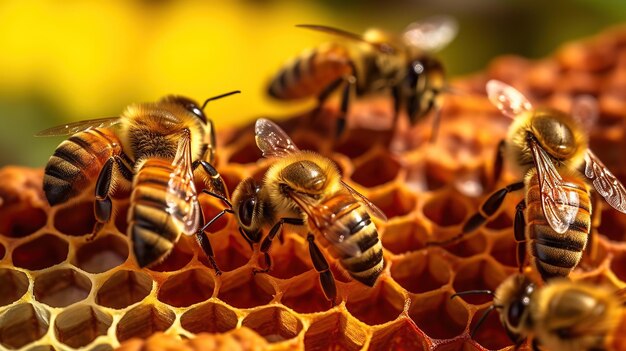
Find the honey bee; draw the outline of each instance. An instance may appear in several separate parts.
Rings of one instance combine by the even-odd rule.
[[[307,238],[311,259],[316,270],[326,298],[334,302],[336,295],[335,281],[329,265],[316,241],[322,241],[334,257],[338,258],[341,265],[354,279],[368,286],[373,286],[382,270],[384,263],[382,245],[370,214],[386,221],[385,214],[366,198],[341,180],[341,176],[332,161],[314,152],[301,151],[278,125],[266,119],[258,119],[255,126],[256,142],[264,157],[274,157],[278,158],[267,171],[260,185],[252,178],[244,179],[233,192],[231,211],[235,215],[243,233],[252,242],[260,242],[261,230],[266,227],[272,227],[261,243],[260,250],[264,255],[266,268],[255,272],[269,272],[272,262],[268,252],[273,240],[285,224],[297,227]]]
[[[626,214],[626,191],[621,183],[603,164],[589,148],[585,130],[590,130],[598,115],[596,100],[587,96],[577,98],[573,104],[572,113],[568,114],[549,108],[533,108],[527,98],[514,88],[499,81],[492,80],[487,83],[486,89],[489,99],[503,114],[514,119],[504,145],[504,157],[512,162],[524,176],[524,180],[514,183],[494,192],[482,205],[479,211],[465,223],[461,234],[438,244],[445,244],[457,240],[476,229],[497,212],[507,194],[513,191],[524,189],[526,196],[517,204],[514,225],[518,265],[522,270],[527,249],[530,253],[530,261],[544,280],[556,277],[566,277],[578,264],[591,237],[590,228],[592,209],[588,180],[598,193],[614,208]]]
[[[128,222],[128,235],[132,238],[135,257],[141,267],[152,265],[163,260],[170,252],[182,233],[189,235],[196,234],[199,242],[215,269],[219,273],[208,238],[198,230],[204,221],[194,181],[194,171],[198,169],[198,176],[207,191],[226,195],[226,188],[220,175],[211,164],[214,160],[215,134],[212,121],[206,117],[203,111],[209,101],[221,98],[239,92],[235,91],[207,99],[201,107],[193,100],[180,96],[167,96],[154,103],[132,104],[118,117],[89,120],[51,128],[36,134],[40,136],[72,135],[59,145],[45,167],[43,186],[46,197],[52,206],[72,200],[95,182],[95,194],[94,210],[96,222],[93,235],[110,219],[113,211],[111,197],[116,191],[131,190],[130,207],[127,214]]]
[[[478,290],[459,292],[451,297],[480,293],[485,293],[494,296],[494,302],[480,318],[472,331],[472,337],[489,313],[495,309],[499,312],[501,322],[511,340],[519,347],[528,337],[533,337],[532,350],[539,350],[539,345],[548,350],[571,351],[588,350],[605,350],[607,341],[616,327],[622,312],[623,297],[607,288],[561,279],[555,279],[542,287],[538,287],[524,275],[518,274],[507,278],[497,289],[495,294],[489,290]]]
[[[316,97],[318,102],[315,116],[326,100],[335,90],[342,88],[341,113],[336,123],[336,135],[340,136],[344,131],[350,96],[353,90],[357,97],[387,89],[391,90],[394,103],[394,129],[397,122],[400,111],[404,106],[412,126],[432,110],[436,111],[433,121],[433,137],[438,129],[440,104],[439,94],[446,90],[445,73],[441,62],[432,54],[448,45],[457,34],[458,26],[454,19],[444,16],[438,16],[410,24],[399,38],[376,29],[371,29],[360,35],[335,28],[318,25],[297,25],[300,27],[333,34],[354,41],[358,45],[350,45],[331,43],[310,50],[283,67],[271,81],[268,90],[270,96],[282,100],[290,100]]]

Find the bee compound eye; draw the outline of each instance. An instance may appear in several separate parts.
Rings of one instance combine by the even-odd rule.
[[[245,200],[239,208],[239,218],[242,224],[247,227],[251,225],[255,207],[256,203],[256,199],[252,197]]]
[[[521,320],[527,306],[521,301],[517,301],[512,303],[509,308],[507,314],[507,322],[513,327],[517,328],[520,324]]]

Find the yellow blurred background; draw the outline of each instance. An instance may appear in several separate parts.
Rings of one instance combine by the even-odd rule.
[[[0,4],[0,114],[0,165],[13,164],[43,166],[61,138],[33,138],[35,132],[62,123],[100,117],[117,116],[128,103],[155,100],[168,93],[183,94],[198,100],[235,89],[241,89],[243,94],[212,103],[205,111],[219,126],[241,123],[260,116],[280,116],[311,108],[311,101],[289,105],[269,100],[265,94],[268,79],[290,58],[307,48],[331,39],[328,35],[295,28],[298,23],[326,24],[360,33],[372,26],[399,32],[409,23],[434,14],[448,14],[459,19],[460,35],[440,55],[452,77],[481,70],[493,56],[510,53],[539,58],[550,53],[564,41],[590,35],[614,24],[626,21],[626,2],[573,0],[551,1],[456,0],[368,1],[165,1],[118,1],[2,0]]]

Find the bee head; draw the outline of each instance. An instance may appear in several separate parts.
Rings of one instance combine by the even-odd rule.
[[[241,182],[233,192],[232,200],[234,213],[241,228],[250,239],[254,242],[258,242],[260,238],[261,217],[263,216],[261,212],[258,194],[261,188],[260,187],[253,178],[247,178]]]
[[[169,95],[164,98],[160,101],[173,103],[181,106],[185,108],[189,112],[199,119],[205,124],[207,123],[207,119],[203,111],[199,106],[197,102],[189,98],[182,96],[173,95]]]
[[[535,284],[523,275],[515,275],[504,281],[497,290],[495,295],[494,304],[502,307],[500,318],[503,325],[510,339],[516,344],[520,344],[526,337],[526,331],[532,322],[529,307],[532,295],[536,289]]]

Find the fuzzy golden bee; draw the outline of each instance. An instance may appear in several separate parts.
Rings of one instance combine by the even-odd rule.
[[[131,203],[128,212],[128,234],[132,238],[135,257],[141,267],[151,265],[164,259],[170,252],[182,233],[189,235],[197,234],[198,240],[217,272],[212,250],[207,237],[199,229],[204,219],[197,197],[194,176],[196,170],[207,191],[226,195],[226,188],[219,174],[211,164],[214,160],[215,134],[212,121],[206,117],[203,111],[208,102],[238,92],[231,92],[206,100],[202,107],[194,101],[182,96],[167,96],[155,103],[132,104],[118,117],[89,120],[51,128],[36,134],[40,136],[72,135],[59,145],[45,167],[43,187],[46,197],[52,206],[71,200],[95,183],[95,194],[94,210],[96,221],[94,235],[110,219],[113,211],[111,197],[115,192],[131,190]]]
[[[308,51],[283,67],[271,81],[269,87],[269,93],[272,97],[283,100],[289,100],[316,97],[318,102],[317,112],[331,93],[342,88],[341,115],[337,120],[336,133],[341,135],[345,127],[350,97],[353,91],[358,96],[389,89],[393,95],[395,115],[393,124],[395,128],[401,109],[405,108],[412,125],[433,110],[437,111],[433,120],[433,136],[436,135],[439,119],[440,93],[447,89],[444,69],[441,63],[433,54],[447,45],[457,35],[457,22],[450,17],[439,16],[410,24],[400,38],[372,28],[361,35],[330,27],[317,25],[298,25],[301,27],[333,34],[354,41],[356,45],[329,43]]]
[[[354,279],[368,286],[373,286],[381,272],[384,265],[382,246],[375,226],[369,214],[386,221],[386,215],[366,198],[341,180],[341,176],[332,161],[314,152],[301,151],[278,125],[266,119],[258,119],[255,126],[256,142],[264,157],[277,157],[276,161],[267,171],[260,185],[252,178],[244,179],[233,192],[232,205],[223,199],[231,207],[220,214],[216,218],[228,212],[233,213],[237,219],[241,233],[251,242],[260,242],[263,228],[272,227],[261,243],[260,250],[264,255],[266,268],[255,272],[269,272],[272,264],[269,250],[273,240],[279,233],[284,225],[289,225],[306,235],[311,259],[319,277],[324,293],[328,300],[335,301],[336,289],[333,273],[316,241],[321,241],[349,274]]]
[[[525,198],[518,203],[514,223],[514,232],[517,243],[517,260],[521,271],[528,250],[531,263],[544,280],[559,277],[566,277],[577,266],[590,239],[590,229],[592,210],[589,180],[598,193],[614,208],[626,214],[626,190],[619,180],[609,171],[589,148],[585,130],[590,130],[598,115],[596,100],[588,96],[578,98],[574,101],[571,115],[549,108],[533,108],[527,98],[514,88],[499,81],[492,80],[487,83],[487,94],[492,103],[505,115],[514,119],[496,162],[496,178],[501,174],[503,157],[511,162],[524,176],[524,180],[509,185],[493,193],[482,205],[479,211],[466,222],[461,234],[445,242],[455,241],[479,227],[497,212],[509,192],[525,189]]]
[[[472,336],[492,310],[498,310],[501,322],[510,338],[518,348],[528,337],[533,337],[532,350],[539,350],[539,346],[546,350],[572,351],[591,350],[605,350],[608,340],[613,334],[623,310],[623,291],[617,292],[605,287],[601,287],[582,282],[574,282],[564,279],[556,279],[541,287],[537,286],[526,276],[519,274],[507,278],[494,292],[487,290],[478,290],[459,292],[451,297],[469,294],[484,293],[494,296],[493,303],[480,318],[472,331]]]

